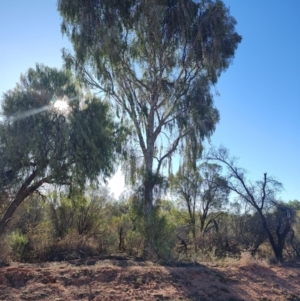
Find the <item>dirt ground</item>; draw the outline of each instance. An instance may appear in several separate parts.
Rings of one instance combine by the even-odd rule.
[[[0,300],[47,300],[52,301],[97,300],[101,301],[112,300],[199,300],[203,301],[212,300],[226,300],[230,301],[245,300],[286,300],[293,301],[300,300],[300,268],[296,266],[269,266],[255,263],[222,265],[218,264],[189,264],[178,266],[162,266],[147,262],[127,260],[91,258],[87,260],[54,263],[32,264],[13,264],[0,268]]]

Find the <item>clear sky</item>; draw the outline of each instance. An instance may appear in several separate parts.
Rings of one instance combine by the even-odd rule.
[[[229,149],[231,154],[239,158],[240,165],[249,171],[249,177],[255,180],[260,178],[265,171],[283,183],[285,189],[280,196],[285,200],[300,199],[300,78],[299,74],[300,66],[300,0],[294,0],[281,1],[275,0],[225,0],[225,4],[230,7],[231,14],[237,19],[237,31],[243,36],[243,40],[238,49],[234,60],[227,72],[222,75],[216,87],[220,95],[216,99],[216,105],[220,112],[221,120],[211,141],[215,146],[223,145]],[[62,47],[72,48],[66,37],[62,37],[60,30],[60,23],[61,19],[56,9],[56,0],[0,0],[1,7],[0,20],[0,95],[13,87],[19,80],[20,74],[25,72],[29,67],[34,67],[36,62],[58,68],[62,67],[61,51]],[[111,184],[117,197],[119,193],[117,187],[122,188],[120,177],[116,177]]]

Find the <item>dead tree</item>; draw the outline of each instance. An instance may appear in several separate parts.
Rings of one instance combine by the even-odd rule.
[[[212,150],[207,159],[217,161],[225,166],[228,171],[228,176],[227,187],[238,196],[241,201],[250,204],[252,208],[256,211],[260,218],[263,228],[265,231],[276,258],[279,262],[283,262],[283,251],[286,239],[289,233],[292,229],[291,224],[290,211],[279,206],[275,200],[276,194],[282,187],[281,183],[268,176],[264,172],[263,179],[254,183],[251,182],[246,179],[246,171],[236,165],[236,159],[229,157],[228,150],[224,148],[220,148],[219,150]],[[286,213],[285,214],[281,214],[277,221],[276,229],[273,232],[274,225],[270,225],[265,214],[272,208],[276,208]]]

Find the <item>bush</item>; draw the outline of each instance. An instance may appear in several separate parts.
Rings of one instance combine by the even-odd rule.
[[[151,218],[151,226],[146,235],[148,239],[148,245],[147,255],[148,259],[153,261],[168,262],[175,260],[173,255],[176,241],[175,236],[176,225],[175,225],[168,220],[166,216],[162,214],[158,207],[152,209],[153,210]]]
[[[19,233],[21,232],[15,231],[10,236],[10,240],[12,251],[12,255],[13,259],[20,261],[27,261],[30,256],[30,250],[29,241],[26,235]]]
[[[127,251],[129,255],[141,256],[143,252],[143,243],[144,239],[142,233],[141,233],[138,231],[129,230],[126,234],[125,242],[126,250]]]
[[[36,227],[32,227],[28,228],[27,232],[27,236],[29,241],[29,244],[31,251],[30,261],[44,261],[48,259],[48,254],[53,247],[55,243],[55,233],[53,225],[50,220],[45,219],[39,223]]]
[[[88,257],[98,255],[97,245],[96,241],[92,238],[87,237],[83,235],[80,235],[74,231],[67,234],[62,238],[57,239],[50,249],[48,255],[47,253],[48,260],[53,261],[57,261],[75,259]]]

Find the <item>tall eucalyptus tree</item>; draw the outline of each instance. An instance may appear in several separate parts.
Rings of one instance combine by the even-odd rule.
[[[105,94],[114,104],[121,122],[130,120],[132,127],[131,145],[134,150],[131,154],[133,165],[140,176],[143,189],[143,200],[146,222],[150,217],[153,206],[153,191],[158,182],[162,169],[171,159],[178,152],[194,161],[201,155],[203,139],[212,134],[219,119],[218,111],[214,106],[211,89],[223,71],[229,67],[241,38],[235,31],[236,22],[223,2],[218,0],[125,0],[121,1],[103,0],[58,0],[58,9],[62,16],[62,32],[68,36],[74,46],[74,54],[65,50],[63,54],[67,66],[74,68],[82,81]]]

